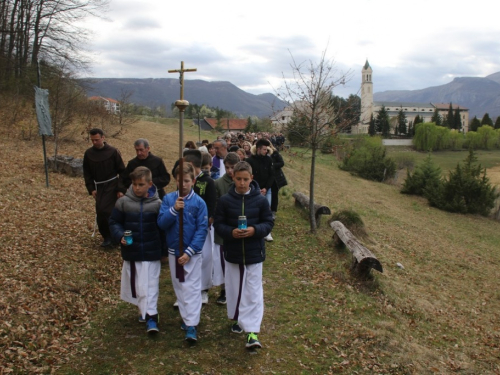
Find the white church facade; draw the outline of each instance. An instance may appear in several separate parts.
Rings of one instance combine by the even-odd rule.
[[[397,118],[400,110],[403,110],[407,118],[408,124],[412,123],[418,115],[425,122],[430,122],[436,110],[442,115],[446,116],[449,109],[449,103],[422,103],[400,102],[388,102],[384,101],[376,102],[373,101],[373,82],[372,77],[373,71],[367,60],[361,71],[362,75],[361,92],[361,106],[360,121],[357,126],[353,126],[351,132],[354,134],[367,134],[371,116],[376,117],[378,111],[384,106],[387,111],[390,119]],[[462,119],[462,131],[468,132],[469,116],[468,109],[452,103],[453,112],[458,108]]]

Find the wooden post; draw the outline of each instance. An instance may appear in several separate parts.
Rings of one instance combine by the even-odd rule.
[[[184,72],[194,72],[198,70],[196,68],[192,69],[184,69],[184,63],[185,62],[181,61],[181,70],[168,70],[169,73],[180,73],[180,99],[175,102],[176,107],[179,109],[179,173],[177,177],[180,182],[182,187],[183,175],[183,129],[184,113],[185,109],[189,106],[189,102],[186,100],[184,100]],[[183,256],[183,209],[181,209],[179,213],[179,256]],[[181,188],[178,193],[181,194]]]

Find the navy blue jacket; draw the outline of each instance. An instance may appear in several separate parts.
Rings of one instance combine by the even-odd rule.
[[[166,244],[162,234],[157,224],[157,219],[161,204],[156,187],[153,185],[149,191],[149,197],[145,198],[140,198],[135,195],[131,185],[128,189],[125,196],[119,199],[116,203],[109,220],[110,231],[115,242],[120,243],[125,230],[131,230],[133,237],[133,243],[128,246],[121,244],[121,254],[123,259],[127,261],[156,261],[161,259],[162,255],[167,255]]]
[[[268,201],[265,197],[261,195],[259,185],[253,180],[250,185],[251,189],[249,193],[245,195],[236,192],[234,185],[231,186],[228,193],[220,197],[217,203],[214,224],[215,231],[223,238],[225,260],[231,263],[240,264],[253,264],[263,262],[266,256],[265,251],[265,243],[264,239],[272,230],[274,223]],[[232,232],[238,225],[238,217],[242,215],[247,216],[247,226],[256,228],[254,236],[243,239],[236,239],[232,236]]]

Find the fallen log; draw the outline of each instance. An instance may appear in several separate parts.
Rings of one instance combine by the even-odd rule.
[[[308,211],[309,209],[309,204],[310,200],[309,197],[302,193],[298,192],[294,192],[292,195],[295,199],[295,206],[302,208]],[[314,213],[316,224],[316,228],[319,228],[320,224],[320,215],[331,215],[331,211],[328,207],[324,206],[314,203]]]
[[[373,253],[359,242],[356,238],[340,221],[334,221],[329,224],[335,232],[334,239],[342,243],[350,250],[353,255],[353,263],[352,267],[355,272],[362,276],[367,276],[372,268],[373,268],[382,273],[383,273],[382,265]]]

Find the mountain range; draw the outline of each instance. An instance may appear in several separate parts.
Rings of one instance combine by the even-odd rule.
[[[487,113],[493,120],[500,115],[500,72],[483,77],[457,77],[451,82],[443,85],[417,90],[394,90],[374,93],[374,101],[407,102],[436,103],[451,103],[460,105],[469,109],[469,118],[471,119],[475,116],[480,119]]]
[[[246,117],[250,116],[267,117],[284,108],[286,103],[277,98],[274,94],[268,93],[257,95],[246,92],[229,82],[223,81],[210,82],[201,80],[184,80],[184,98],[192,104],[205,105],[230,111],[241,117]],[[146,79],[122,78],[94,78],[79,80],[89,96],[96,95],[120,100],[123,92],[131,93],[129,102],[153,108],[159,106],[166,106],[169,111],[171,104],[180,98],[180,87],[179,80],[170,78]]]
[[[486,112],[493,119],[500,115],[500,72],[483,77],[458,77],[451,82],[440,86],[430,87],[418,90],[393,90],[374,93],[374,101],[437,103],[449,103],[458,104],[469,109],[469,118],[476,116],[481,119]],[[272,93],[256,95],[244,91],[227,81],[219,81],[211,82],[200,80],[184,80],[184,87],[185,99],[192,104],[204,104],[230,111],[241,117],[254,116],[267,117],[284,108],[287,104]],[[179,80],[171,78],[145,79],[123,78],[95,78],[81,80],[82,85],[89,96],[97,95],[120,100],[123,92],[132,93],[129,102],[150,107],[165,106],[170,110],[170,105],[180,98],[180,91]]]

